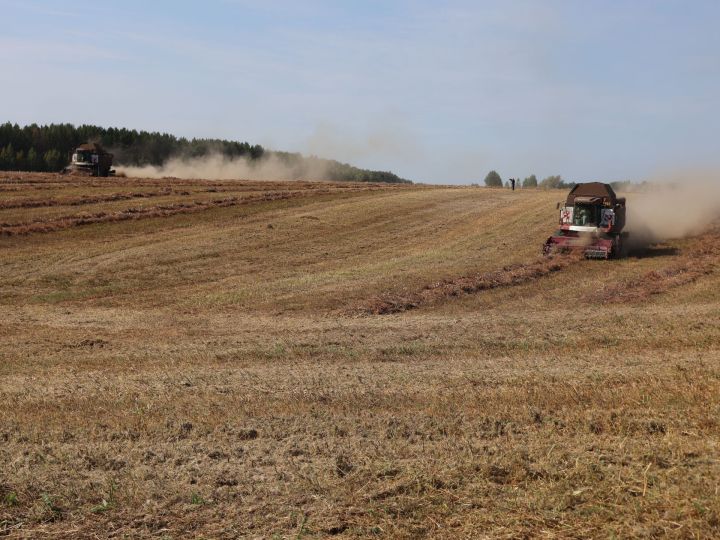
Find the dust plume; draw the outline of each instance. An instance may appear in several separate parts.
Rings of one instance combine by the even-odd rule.
[[[218,153],[205,156],[196,158],[174,157],[161,166],[117,166],[118,172],[132,177],[155,178],[171,177],[185,179],[202,179],[225,180],[239,179],[248,180],[329,180],[329,163],[325,160],[314,158],[297,158],[290,153],[283,158],[273,154],[254,161],[245,157],[229,158]]]
[[[352,162],[372,160],[390,160],[411,162],[417,159],[425,153],[416,140],[414,135],[398,124],[384,119],[380,126],[369,129],[364,132],[352,134],[347,129],[327,123],[322,123],[316,126],[315,130],[305,143],[307,153],[348,162]]]
[[[645,184],[645,188],[640,192],[627,194],[627,229],[630,234],[630,241],[633,246],[638,247],[675,238],[681,238],[698,234],[720,218],[720,175],[716,173],[711,174],[705,173],[684,174],[670,179],[665,178]]]

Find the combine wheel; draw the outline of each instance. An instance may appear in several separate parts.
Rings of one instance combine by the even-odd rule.
[[[611,253],[612,258],[616,259],[625,258],[627,255],[627,243],[625,239],[624,235],[618,235],[614,238],[613,242],[612,255]]]

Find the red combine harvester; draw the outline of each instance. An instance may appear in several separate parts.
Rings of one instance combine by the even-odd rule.
[[[621,232],[625,225],[625,198],[618,198],[610,185],[598,182],[578,184],[570,191],[564,206],[558,205],[560,212],[559,228],[544,244],[543,252],[547,255],[557,251],[583,250],[586,258],[597,258],[604,259],[621,257],[625,254],[628,232]]]

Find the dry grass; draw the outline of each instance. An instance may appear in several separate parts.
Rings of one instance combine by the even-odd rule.
[[[658,270],[652,270],[637,277],[604,287],[600,293],[590,297],[590,300],[600,300],[607,303],[636,302],[645,299],[650,296],[663,293],[673,288],[689,284],[715,271],[720,260],[720,229],[714,228],[709,231],[693,239],[673,264]]]
[[[57,201],[170,188],[181,202],[236,198],[247,203],[88,224],[0,239],[0,533],[15,538],[257,538],[377,537],[382,538],[654,537],[711,538],[720,536],[720,326],[717,232],[656,247],[622,261],[575,261],[546,272],[554,262],[538,261],[540,246],[553,227],[557,193],[458,188],[120,179],[102,180],[14,174],[0,181],[0,201],[52,198]],[[382,315],[357,314],[357,308],[410,297],[414,310]],[[93,201],[92,212],[121,212],[136,205],[136,200]],[[77,207],[58,205],[53,216],[77,216]],[[269,199],[265,193],[298,192],[303,196]]]

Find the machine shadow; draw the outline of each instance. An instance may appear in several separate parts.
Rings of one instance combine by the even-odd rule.
[[[661,257],[669,257],[678,255],[680,251],[678,248],[666,246],[643,246],[631,250],[628,255],[630,257],[640,259],[647,259]]]

